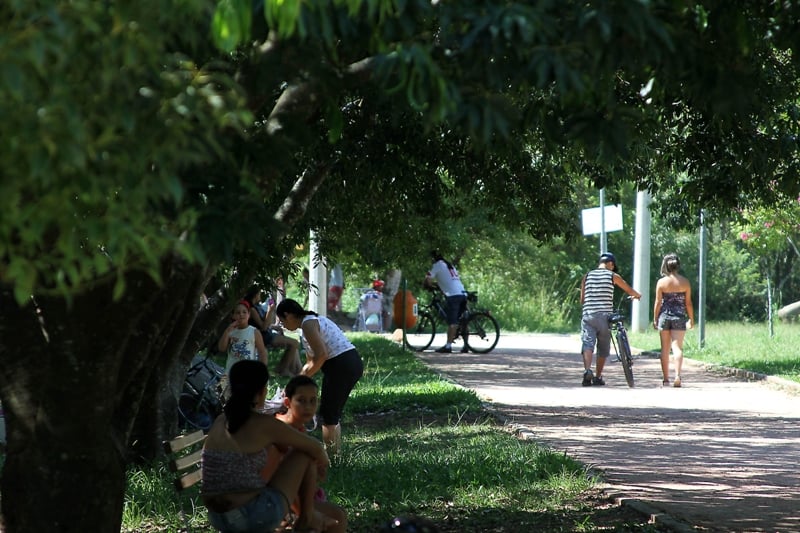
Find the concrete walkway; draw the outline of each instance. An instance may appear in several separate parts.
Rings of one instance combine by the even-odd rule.
[[[682,388],[662,388],[659,359],[643,356],[636,359],[634,369],[636,388],[627,387],[620,365],[610,358],[604,373],[606,387],[582,387],[578,336],[544,334],[540,335],[503,335],[496,350],[486,355],[424,352],[418,356],[435,370],[486,398],[510,423],[522,426],[534,440],[563,451],[603,474],[610,495],[643,501],[662,523],[677,521],[688,531],[739,532],[800,532],[800,388],[779,380],[749,381],[726,374],[689,360],[684,363]]]

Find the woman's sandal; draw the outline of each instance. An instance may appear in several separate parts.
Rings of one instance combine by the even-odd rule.
[[[668,379],[666,379],[662,381],[662,387],[669,387],[670,383]]]
[[[673,387],[678,388],[682,387],[681,386],[681,377],[679,376],[677,376],[674,381],[673,386]]]

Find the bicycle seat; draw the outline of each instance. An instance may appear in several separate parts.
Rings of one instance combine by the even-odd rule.
[[[477,292],[473,291],[467,291],[467,299],[469,302],[476,303],[478,300],[478,296]]]
[[[624,315],[623,315],[619,313],[612,313],[608,318],[608,322],[611,323],[624,322]]]

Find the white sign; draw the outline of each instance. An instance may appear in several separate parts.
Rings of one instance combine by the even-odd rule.
[[[584,235],[588,235],[601,233],[601,207],[582,210],[582,226]],[[604,220],[606,232],[619,231],[623,229],[622,212],[622,208],[620,204],[604,207]]]

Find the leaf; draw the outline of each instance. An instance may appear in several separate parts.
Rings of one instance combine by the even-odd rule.
[[[300,14],[301,4],[300,0],[265,0],[264,10],[265,18],[269,26],[276,30],[279,36],[283,38],[288,38],[294,35],[297,30]]]
[[[329,106],[326,115],[326,120],[328,127],[328,141],[332,144],[340,139],[344,125],[343,117],[340,108],[337,106]]]
[[[245,36],[242,24],[243,17],[239,12],[240,0],[222,0],[217,4],[212,21],[212,35],[215,45],[222,50],[230,53],[243,41]]]

